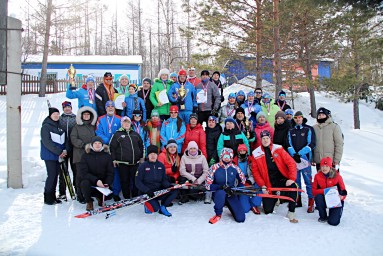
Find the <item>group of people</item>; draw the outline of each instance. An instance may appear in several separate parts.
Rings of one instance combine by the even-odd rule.
[[[343,136],[339,126],[333,122],[330,111],[322,107],[317,110],[317,123],[310,127],[301,111],[294,112],[286,102],[286,93],[281,91],[277,100],[273,100],[270,94],[258,88],[246,94],[242,91],[228,94],[227,104],[221,104],[224,100],[220,74],[217,70],[210,76],[210,71],[202,70],[200,79],[196,77],[194,67],[171,74],[168,69],[161,69],[153,84],[150,78],[143,79],[141,88],[130,83],[127,75],[120,76],[118,89],[113,87],[113,76],[109,71],[104,74],[103,82],[95,88],[95,78],[88,77],[80,89],[68,85],[66,96],[70,99],[78,99],[78,111],[76,116],[72,111],[72,104],[68,101],[62,102],[63,112],[61,117],[57,108],[49,108],[49,116],[44,120],[41,130],[41,158],[45,161],[48,175],[44,192],[44,203],[51,205],[66,199],[65,184],[60,176],[60,161],[69,162],[73,173],[73,180],[78,202],[86,204],[86,210],[94,210],[92,197],[96,198],[99,206],[103,205],[103,198],[95,186],[110,188],[113,192],[111,199],[118,201],[123,198],[132,198],[140,194],[155,195],[155,191],[177,184],[186,184],[206,191],[202,199],[189,189],[175,190],[144,203],[144,211],[148,214],[158,212],[166,216],[172,216],[168,209],[177,197],[179,206],[193,200],[203,199],[206,204],[213,200],[215,215],[208,221],[213,224],[221,219],[225,204],[237,222],[245,222],[245,213],[251,211],[255,214],[262,214],[259,208],[262,203],[264,214],[272,213],[276,204],[281,201],[274,198],[239,195],[234,187],[249,186],[259,189],[260,193],[272,193],[267,188],[301,188],[301,175],[305,183],[308,197],[308,213],[314,212],[314,201],[320,215],[319,221],[338,226],[342,213],[342,207],[331,209],[327,215],[324,191],[327,185],[337,186],[342,202],[347,194],[343,181],[337,169],[343,153]],[[302,207],[301,193],[290,191],[284,194],[294,200],[288,202],[288,219],[296,224],[295,207]],[[121,95],[126,96],[121,108],[116,110],[115,98]],[[318,172],[312,182],[311,165],[316,165]],[[57,183],[59,183],[59,197],[55,196]]]

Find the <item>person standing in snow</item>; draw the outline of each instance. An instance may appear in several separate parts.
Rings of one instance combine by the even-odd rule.
[[[206,128],[205,127],[206,139],[206,144],[207,160],[210,166],[218,162],[219,161],[219,157],[217,152],[217,148],[216,146],[218,142],[220,136],[222,132],[222,128],[217,122],[217,118],[214,116],[210,116],[208,120],[208,124]]]
[[[204,156],[207,157],[206,146],[206,134],[201,124],[198,123],[198,118],[197,114],[194,113],[190,115],[190,117],[189,124],[186,125],[185,140],[184,140],[181,152],[183,154],[187,148],[188,145],[190,141],[195,141]]]
[[[262,112],[265,113],[266,117],[267,120],[271,127],[274,127],[275,118],[275,114],[281,109],[276,105],[275,106],[274,101],[268,93],[264,93],[262,97],[261,108],[262,106]]]
[[[147,120],[146,127],[147,128],[149,145],[156,145],[159,150],[161,148],[161,144],[160,135],[162,124],[159,113],[157,110],[153,109],[151,113],[151,118]]]
[[[179,111],[177,106],[174,105],[170,107],[170,118],[163,122],[160,133],[160,138],[162,146],[163,147],[168,144],[169,139],[173,139],[177,142],[178,148],[178,153],[180,154],[185,137],[186,127],[182,120],[178,115],[178,111]]]
[[[235,120],[233,118],[229,117],[225,120],[225,127],[223,132],[220,136],[217,145],[217,153],[221,152],[223,148],[231,148],[235,157],[237,154],[237,149],[239,144],[245,144],[247,147],[249,152],[251,150],[250,149],[248,141],[246,137],[242,132],[237,129]]]
[[[273,143],[276,144],[283,146],[284,149],[287,150],[289,145],[288,142],[288,132],[291,128],[289,123],[286,120],[286,116],[285,112],[279,110],[275,116],[274,133],[273,139]]]
[[[155,79],[154,83],[150,92],[150,100],[152,103],[155,109],[159,112],[161,120],[165,120],[170,117],[169,116],[169,111],[170,103],[163,103],[158,101],[158,98],[156,94],[160,93],[161,91],[166,90],[167,94],[173,84],[173,80],[169,80],[169,75],[170,73],[168,69],[161,69],[158,74],[158,78]]]
[[[130,93],[128,89],[129,82],[130,84],[129,77],[125,74],[124,74],[119,77],[119,87],[117,88],[116,89],[119,95],[124,95],[126,99],[126,97],[129,97]],[[123,113],[124,109],[116,109],[116,114],[120,116],[123,116],[122,111]],[[122,105],[125,109],[126,105],[126,102],[123,102]]]
[[[255,96],[255,97],[254,101],[258,103],[257,104],[261,105],[262,101],[262,98],[263,92],[262,88],[257,88],[254,90]]]
[[[290,127],[292,128],[295,124],[293,119],[294,111],[291,109],[287,109],[285,110],[286,118],[286,122],[288,122]]]
[[[211,78],[211,82],[214,82],[214,85],[215,83],[220,92],[221,98],[220,96],[220,101],[221,103],[224,102],[223,89],[224,89],[222,84],[220,78],[221,75],[219,71],[214,71]]]
[[[165,167],[165,171],[170,183],[176,183],[180,174],[179,172],[180,162],[180,157],[177,152],[178,147],[177,142],[173,139],[169,139],[166,145],[166,146],[159,155],[158,157],[158,161],[162,163]]]
[[[194,88],[195,87],[202,81],[200,79],[196,77],[196,72],[194,71],[196,71],[195,67],[189,67],[188,70],[188,74],[187,81],[192,84],[193,84]]]
[[[214,199],[214,206],[215,216],[211,217],[208,223],[214,224],[222,218],[223,208],[226,205],[233,216],[236,222],[245,222],[245,213],[243,209],[239,199],[237,195],[234,195],[233,191],[231,188],[236,186],[236,181],[241,186],[245,185],[246,179],[239,167],[233,164],[233,160],[234,154],[233,150],[229,148],[223,148],[220,154],[220,162],[213,165],[209,169],[206,181],[206,189],[209,191],[215,192]]]
[[[68,84],[66,93],[66,97],[69,99],[73,99],[77,98],[78,100],[78,108],[80,108],[84,106],[88,106],[93,108],[93,109],[97,110],[96,106],[95,95],[95,80],[92,76],[88,76],[85,81],[85,85],[84,83],[81,88],[75,89],[77,88],[72,88],[70,84]],[[70,82],[74,81],[71,77]]]
[[[253,124],[255,125],[257,121],[256,119],[256,115],[262,110],[261,106],[257,103],[255,102],[254,97],[254,93],[253,91],[249,91],[247,95],[247,99],[244,104],[241,105],[241,106],[245,111],[245,115],[248,120],[252,122],[252,126]]]
[[[170,80],[172,80],[174,84],[175,83],[177,82],[177,73],[173,72],[174,73],[171,73],[169,77],[170,77]]]
[[[64,158],[68,155],[65,146],[65,131],[60,128],[59,120],[60,116],[59,109],[51,107],[49,109],[49,114],[44,120],[42,125],[40,134],[41,136],[41,144],[40,157],[45,163],[47,171],[47,178],[45,183],[44,192],[44,203],[48,205],[53,205],[57,203],[61,203],[61,200],[56,198],[56,189],[58,177],[61,169],[60,167],[59,158]]]
[[[240,107],[243,103],[244,105],[245,99],[246,101],[246,96],[244,92],[241,89],[236,95],[236,108]]]
[[[266,130],[270,133],[271,137],[272,141],[273,140],[274,134],[274,128],[272,127],[271,126],[267,120],[266,117],[265,113],[262,111],[261,111],[257,114],[256,118],[257,122],[254,129],[255,133],[255,137],[256,137],[255,141],[256,142],[251,145],[251,149],[253,150],[261,145],[261,140],[260,135],[262,131]]]
[[[222,125],[223,125],[225,120],[227,117],[231,117],[234,118],[235,114],[236,107],[235,100],[236,96],[235,93],[230,93],[228,97],[228,101],[226,105],[220,108],[222,109],[219,110],[219,114],[218,116],[220,121],[218,122]]]

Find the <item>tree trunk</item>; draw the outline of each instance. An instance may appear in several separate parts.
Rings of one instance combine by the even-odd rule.
[[[157,44],[158,42],[158,72],[161,68],[161,53],[160,49],[161,45],[160,40],[160,0],[158,0],[157,13],[157,24],[158,30],[157,32],[158,40]]]
[[[360,85],[355,85],[354,90],[353,107],[354,126],[354,129],[360,129],[360,125],[359,110],[359,105],[360,89]]]
[[[276,78],[276,82],[275,99],[277,99],[279,93],[282,89],[282,69],[280,53],[280,35],[279,28],[280,30],[279,17],[279,0],[273,0],[273,9],[274,27],[273,25],[274,33],[274,39],[273,37],[274,45],[274,73]]]
[[[262,34],[262,20],[261,22],[262,17],[261,6],[261,1],[263,0],[256,0],[257,13],[256,14],[256,88],[262,88],[262,72],[261,68],[262,58],[261,52]]]
[[[48,3],[46,17],[46,26],[44,40],[44,44],[43,57],[41,75],[40,86],[39,97],[45,97],[46,90],[47,76],[47,62],[49,50],[49,45],[50,31],[51,25],[52,5],[52,0],[48,0]]]
[[[187,45],[187,61],[188,65],[191,65],[191,45],[190,28],[190,18],[191,20],[190,13],[191,13],[190,0],[187,0],[187,36],[188,34],[186,43]]]

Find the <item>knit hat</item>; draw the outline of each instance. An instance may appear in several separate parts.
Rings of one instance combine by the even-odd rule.
[[[166,147],[167,148],[171,146],[173,146],[178,147],[177,142],[173,139],[169,139],[171,140],[168,140]]]
[[[279,92],[279,96],[283,96],[286,97],[286,93],[282,90]]]
[[[219,71],[214,71],[212,75],[213,76],[215,75],[213,74],[218,74],[219,78],[220,76],[221,75]]]
[[[178,107],[179,106],[173,105],[171,106],[170,107],[169,112],[177,112],[177,114],[179,110]]]
[[[250,91],[247,93],[247,97],[252,96],[254,97],[255,95],[254,91]]]
[[[211,120],[215,120],[213,121],[217,122],[217,117],[213,116],[209,116],[208,121]]]
[[[115,107],[115,105],[113,101],[110,100],[106,102],[105,107],[106,108],[110,106]]]
[[[128,76],[129,75],[124,74],[119,77],[119,82],[121,82],[121,80],[125,78],[126,79],[129,81],[130,80]],[[128,83],[129,83],[129,82],[128,81]]]
[[[331,157],[325,157],[321,159],[320,164],[321,167],[324,166],[332,167],[332,161]]]
[[[188,71],[192,71],[191,70],[195,71],[197,69],[193,66],[189,67],[188,66]]]
[[[132,114],[135,115],[142,115],[142,111],[138,109],[135,109]]]
[[[155,145],[149,145],[147,149],[147,154],[150,155],[152,153],[158,154],[158,147]]]
[[[232,98],[236,98],[236,94],[234,93],[230,93],[228,97],[228,99]]]
[[[110,72],[106,72],[105,71],[104,78],[109,77],[113,77],[112,73]]]
[[[262,116],[266,118],[266,116],[264,112],[263,111],[259,111],[256,116],[256,120],[260,119],[258,118]]]
[[[151,113],[151,117],[155,116],[159,117],[159,113],[157,109],[153,109]]]
[[[95,78],[94,80],[93,76],[88,76],[85,81],[86,84],[91,81],[94,83],[95,83]]]
[[[182,69],[178,72],[178,76],[183,75],[187,76],[187,74],[186,70]]]
[[[131,123],[131,119],[127,116],[125,116],[121,118],[121,123],[126,121],[127,122]]]
[[[190,113],[189,120],[191,120],[193,118],[197,120],[198,120],[198,115],[196,113],[192,113],[191,115]]]
[[[209,76],[210,74],[208,70],[204,70],[202,71],[201,72],[201,76],[205,75]]]
[[[287,118],[285,112],[281,111],[278,111],[275,115],[275,120],[279,117],[283,117],[281,118],[286,119]]]
[[[286,115],[293,115],[294,113],[295,112],[291,109],[286,109],[285,112]]]
[[[267,137],[271,138],[271,135],[269,131],[267,130],[262,130],[260,134],[260,138],[262,139],[262,137],[269,136]]]
[[[238,107],[235,112],[235,114],[236,116],[238,112],[240,112],[244,114],[245,114],[245,110],[241,107]]]
[[[175,78],[179,77],[176,75],[178,74],[174,72],[172,73],[171,73],[169,77],[171,78],[172,77],[177,77]]]
[[[137,90],[137,85],[135,84],[129,84],[129,87],[127,88],[132,87],[133,87],[136,92]]]
[[[323,107],[320,107],[317,111],[317,116],[320,114],[325,114],[328,118],[330,114],[331,116],[331,111]]]
[[[158,74],[158,78],[162,77],[160,76],[164,74],[165,74],[169,76],[170,72],[168,69],[164,68],[165,69],[161,69]]]
[[[269,93],[264,93],[262,97],[264,99],[270,99],[271,97]]]
[[[152,82],[150,78],[144,78],[142,81],[142,83],[147,82],[148,82],[151,86]]]
[[[303,113],[301,111],[297,111],[294,115],[294,117],[302,116],[303,118]]]
[[[64,109],[66,107],[71,107],[72,109],[72,105],[71,102],[67,101],[63,101],[65,102],[62,102],[62,108]]]
[[[233,118],[229,116],[229,118],[228,116],[225,120],[225,126],[227,122],[232,122],[234,125],[236,122]]]
[[[246,96],[244,92],[242,90],[238,91],[237,96],[237,97],[240,96]]]
[[[188,150],[192,148],[196,148],[198,151],[199,147],[198,149],[198,144],[194,141],[190,141],[188,144],[187,148]]]
[[[49,118],[53,113],[58,112],[59,114],[59,110],[57,108],[51,107],[49,109]]]
[[[248,149],[245,144],[239,144],[237,149],[237,153],[238,152],[242,150],[245,150],[247,153]]]
[[[231,159],[229,160],[232,161],[234,156],[234,152],[233,151],[231,148],[224,148],[221,150],[220,157],[221,160],[225,158],[227,159]]]
[[[96,142],[101,142],[102,145],[103,143],[103,142],[102,138],[98,136],[94,136],[91,140],[91,145],[92,145]]]

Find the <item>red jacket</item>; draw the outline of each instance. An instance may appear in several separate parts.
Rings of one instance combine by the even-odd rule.
[[[263,126],[262,124],[262,126],[257,123],[255,128],[254,130],[256,135],[256,139],[255,143],[252,143],[251,148],[252,151],[258,147],[261,146],[261,142],[260,133],[264,130],[265,130],[269,131],[271,136],[271,140],[273,140],[274,134],[274,127],[273,129],[267,121]]]
[[[336,172],[334,177],[331,178],[324,175],[323,172],[320,171],[315,175],[314,180],[312,187],[312,191],[314,196],[318,195],[319,194],[324,194],[324,189],[330,187],[336,186],[340,195],[342,196],[342,200],[346,199],[347,193],[346,188],[343,179],[339,173],[335,171],[333,172]]]
[[[296,181],[297,173],[296,164],[292,157],[284,150],[282,146],[278,145],[270,144],[271,153],[276,164],[279,170],[284,177],[290,180]],[[268,187],[272,187],[271,183],[269,178],[267,165],[265,157],[265,153],[262,146],[260,146],[254,150],[251,157],[251,168],[255,182],[261,187],[264,186]]]
[[[200,83],[201,83],[201,79],[197,78],[198,77],[194,77],[192,78],[188,77],[187,80],[189,82],[192,84],[193,84],[194,87]]]
[[[190,124],[189,123],[186,127],[185,139],[184,140],[183,146],[181,151],[182,153],[183,154],[187,148],[189,142],[194,140],[197,144],[203,155],[207,158],[206,147],[206,134],[201,124],[197,124],[193,129],[190,128]]]
[[[166,149],[165,147],[161,153],[160,153],[158,157],[158,161],[164,164],[166,171],[166,175],[172,177],[177,181],[177,180],[180,175],[179,171],[179,167],[178,165],[177,170],[174,174],[172,171],[172,163],[167,161],[166,154]],[[176,151],[174,160],[175,162],[177,158],[178,160],[179,163],[180,161],[180,159]]]

